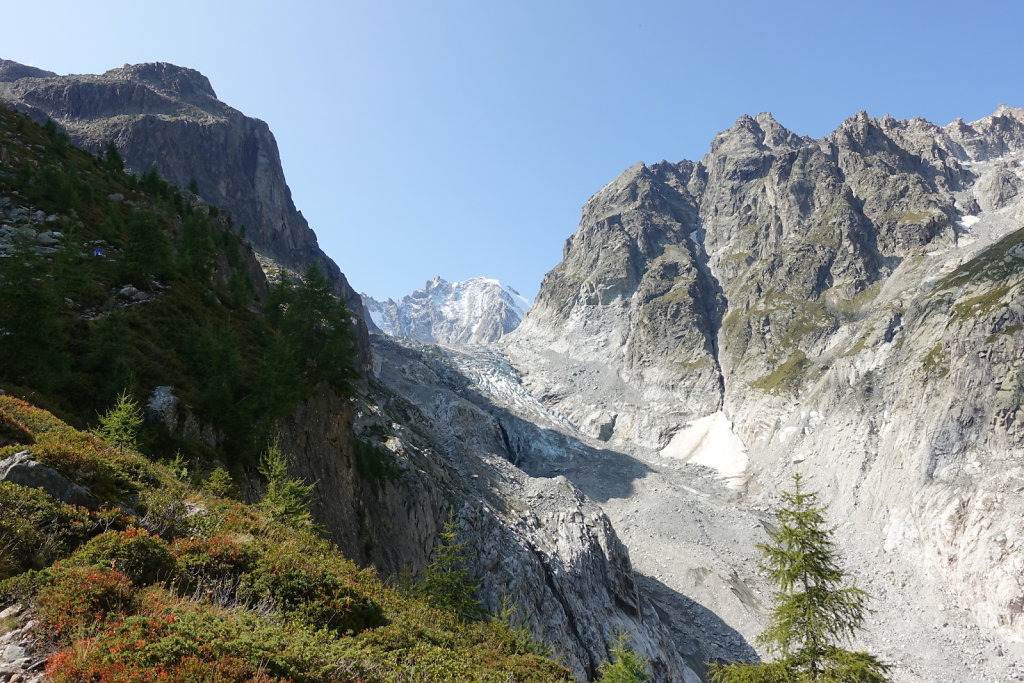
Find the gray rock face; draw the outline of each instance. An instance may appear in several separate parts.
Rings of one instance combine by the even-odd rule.
[[[31,454],[27,451],[22,451],[0,461],[0,481],[6,481],[30,488],[38,488],[57,499],[69,504],[82,506],[92,510],[98,509],[101,505],[89,490],[69,480],[56,470],[32,459]]]
[[[695,682],[700,679],[675,648],[672,637],[652,603],[639,592],[629,556],[603,512],[564,476],[532,477],[511,462],[533,460],[537,447],[548,454],[583,447],[496,407],[475,392],[480,373],[460,355],[431,346],[398,343],[374,336],[374,355],[381,360],[381,380],[407,403],[404,431],[386,440],[385,446],[410,465],[406,472],[427,475],[436,486],[428,490],[457,512],[461,540],[470,554],[470,572],[482,582],[481,596],[491,611],[499,611],[505,598],[517,608],[515,619],[553,649],[581,680],[592,680],[600,663],[606,659],[619,629],[627,632],[635,649],[650,660],[655,680]],[[502,382],[503,372],[490,373],[486,360],[484,374]],[[429,445],[417,442],[416,433],[430,435]],[[386,412],[395,415],[397,406],[392,398]]]
[[[0,620],[3,620],[5,628],[0,633],[0,681],[9,681],[13,683],[41,683],[48,679],[43,670],[49,654],[47,644],[33,632],[38,622],[31,618],[31,614],[20,605],[16,604],[0,611]]]
[[[202,197],[209,203],[230,212],[237,230],[243,229],[257,252],[299,273],[315,262],[328,276],[357,318],[364,362],[368,362],[366,332],[361,320],[361,302],[336,264],[320,250],[315,235],[294,205],[283,172],[275,139],[265,122],[246,116],[218,100],[209,80],[198,71],[165,63],[126,65],[99,75],[60,75],[0,60],[0,102],[26,112],[41,121],[51,118],[66,129],[75,144],[95,152],[115,141],[128,167],[140,173],[155,166],[163,177],[182,188],[195,178]]]
[[[363,292],[361,296],[369,325],[387,334],[425,342],[447,344],[490,344],[515,329],[519,325],[530,303],[513,289],[493,279],[481,277],[454,283],[435,277],[418,290],[396,302],[390,299],[381,303]]]
[[[1021,288],[1024,211],[1024,110],[1002,107],[991,117],[939,127],[917,118],[906,122],[857,114],[823,140],[793,135],[767,114],[742,118],[718,136],[702,161],[633,166],[586,204],[579,229],[566,244],[563,262],[547,275],[534,305],[519,328],[499,343],[531,392],[582,432],[622,450],[716,468],[745,504],[761,507],[797,467],[821,490],[835,518],[850,526],[842,538],[847,554],[893,568],[877,578],[876,590],[928,617],[934,629],[953,619],[937,605],[944,599],[967,607],[987,639],[998,638],[1005,647],[1024,641],[1024,517],[1024,434],[1017,425],[1024,382],[1019,360],[1024,352]],[[920,662],[898,674],[897,680],[928,680],[942,670],[923,648]],[[964,654],[962,674],[998,677],[974,656]],[[941,587],[947,598],[929,598],[908,588],[922,582]],[[903,636],[896,626],[882,624],[879,640],[892,643]],[[682,557],[677,572],[690,571]]]
[[[44,78],[57,76],[57,74],[30,66],[24,65],[8,60],[0,59],[0,82],[9,82],[17,80],[21,78],[30,77]]]
[[[200,443],[210,448],[217,448],[223,445],[225,438],[224,434],[211,426],[198,420],[193,412],[173,393],[174,387],[168,386],[157,386],[152,390],[145,407],[145,413],[148,418],[162,424],[171,432],[179,435],[184,439]]]
[[[440,530],[453,514],[468,553],[468,571],[482,583],[481,598],[492,611],[500,611],[505,600],[516,606],[515,620],[552,648],[582,680],[589,680],[606,657],[620,627],[629,632],[640,650],[650,658],[662,681],[696,681],[695,675],[675,652],[670,637],[654,608],[639,594],[628,556],[605,515],[565,479],[534,479],[511,464],[503,423],[457,393],[449,382],[460,381],[431,353],[399,346],[382,336],[374,336],[374,354],[389,390],[374,384],[365,396],[355,401],[339,397],[324,386],[274,426],[292,474],[316,483],[313,514],[348,556],[389,576],[424,568]],[[375,469],[367,458],[387,466]]]

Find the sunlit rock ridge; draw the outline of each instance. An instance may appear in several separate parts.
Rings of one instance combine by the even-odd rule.
[[[878,627],[884,655],[904,665],[896,680],[931,680],[941,672],[1001,681],[1018,670],[985,669],[997,648],[1024,641],[1024,356],[1024,110],[1001,105],[991,117],[939,127],[922,119],[901,120],[858,113],[821,140],[797,135],[766,114],[742,117],[713,140],[709,153],[698,162],[636,164],[595,194],[519,329],[498,342],[531,393],[585,434],[626,452],[646,452],[661,462],[692,462],[711,467],[751,506],[762,506],[793,471],[802,471],[823,494],[833,519],[842,522],[845,553],[876,569],[867,578],[902,611]],[[903,614],[921,614],[920,629],[941,629],[960,622],[978,645],[948,663],[941,658],[958,646],[919,646]],[[690,595],[708,585],[706,570],[687,559],[671,569],[670,587]],[[947,611],[956,604],[969,612],[964,623]],[[716,612],[733,598],[722,592]]]
[[[378,330],[390,335],[412,339],[423,342],[447,344],[487,344],[496,341],[516,328],[529,308],[529,302],[514,289],[494,279],[482,277],[451,283],[438,276],[427,282],[423,288],[397,300],[379,301],[366,294],[361,294],[366,316]]]

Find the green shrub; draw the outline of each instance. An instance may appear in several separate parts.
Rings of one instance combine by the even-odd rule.
[[[382,679],[366,676],[366,671],[355,662],[346,661],[344,647],[325,633],[296,624],[276,623],[244,610],[231,610],[173,599],[166,591],[148,591],[140,613],[108,626],[93,639],[77,642],[50,660],[46,672],[55,683],[76,683],[82,681],[101,681],[113,683],[132,683],[142,680],[170,681],[179,683],[260,682],[293,680],[310,681],[369,681]]]
[[[352,563],[338,556],[332,558],[296,543],[266,544],[262,547],[252,569],[242,576],[238,592],[239,598],[250,603],[269,603],[286,614],[312,626],[328,629],[337,633],[357,632],[387,623],[380,606],[365,593],[363,584],[369,578]]]
[[[252,548],[233,537],[225,536],[216,536],[207,538],[202,537],[176,540],[172,547],[185,588],[192,591],[210,591],[230,589],[229,597],[233,597],[241,575],[251,569],[255,558]]]
[[[34,599],[40,590],[52,582],[52,570],[48,568],[41,570],[29,570],[6,579],[0,581],[0,604],[26,603]]]
[[[53,498],[40,489],[29,488],[8,482],[0,482],[0,579],[4,579],[30,569],[41,569],[66,556],[88,537],[92,526],[89,514],[85,510],[65,504]]]
[[[125,531],[109,531],[92,539],[65,561],[64,565],[70,567],[90,566],[108,568],[119,572],[127,576],[137,585],[145,585],[173,578],[177,572],[176,562],[166,542],[142,529],[130,528]]]
[[[179,485],[160,488],[147,488],[142,491],[139,498],[139,510],[143,513],[142,524],[150,531],[168,540],[192,534],[195,518],[184,501],[187,490]]]

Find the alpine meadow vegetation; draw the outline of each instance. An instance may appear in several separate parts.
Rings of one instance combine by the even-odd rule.
[[[446,681],[570,681],[570,672],[544,655],[543,648],[524,645],[523,636],[502,617],[492,618],[477,605],[470,618],[466,604],[473,586],[446,558],[459,556],[453,548],[439,553],[428,588],[403,591],[385,585],[372,570],[359,568],[294,513],[304,498],[298,494],[285,505],[246,505],[181,481],[171,469],[135,451],[122,451],[106,440],[72,428],[49,413],[12,396],[0,395],[1,459],[24,450],[74,481],[92,483],[103,494],[100,508],[88,510],[63,503],[43,491],[0,481],[0,605],[30,604],[51,651],[45,672],[52,681],[100,680],[123,683],[146,680],[193,681],[343,681],[353,682]],[[277,455],[264,467],[287,490],[292,483],[283,472]],[[452,568],[454,581],[437,578]],[[136,501],[134,511],[123,504],[129,496]]]

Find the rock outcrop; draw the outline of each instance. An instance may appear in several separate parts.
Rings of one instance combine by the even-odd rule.
[[[1024,640],[1024,521],[1024,435],[1018,424],[1024,380],[1019,359],[1024,351],[1022,279],[1024,227],[1024,110],[1001,107],[992,117],[940,127],[919,119],[904,121],[857,114],[823,140],[788,132],[768,114],[742,118],[718,136],[702,161],[633,166],[595,195],[521,326],[499,343],[532,392],[584,434],[656,459],[698,463],[718,469],[745,503],[760,508],[796,467],[821,489],[834,517],[851,526],[844,538],[848,554],[892,568],[877,588],[940,624],[952,621],[936,599],[908,593],[898,582],[925,583],[970,610],[985,639],[995,638],[1006,647]],[[982,665],[966,653],[960,663],[966,676]],[[899,680],[929,680],[908,668]],[[884,625],[882,639],[900,637]]]
[[[18,681],[24,683],[42,683],[47,680],[44,669],[49,655],[46,645],[34,632],[38,623],[26,609],[17,603],[0,611],[0,623],[4,624],[3,633],[0,633],[0,681]]]
[[[425,567],[440,531],[449,520],[455,520],[471,577],[481,582],[480,598],[497,614],[507,605],[515,606],[513,619],[554,650],[581,680],[591,680],[621,628],[630,634],[637,649],[650,659],[660,681],[698,681],[696,674],[676,652],[670,636],[653,605],[640,594],[627,553],[602,511],[564,478],[534,478],[512,465],[506,431],[499,420],[457,393],[459,382],[430,349],[402,347],[382,336],[374,336],[374,355],[387,388],[373,382],[365,396],[353,402],[322,386],[276,426],[280,446],[293,474],[315,483],[314,516],[348,556],[391,577]]]
[[[259,254],[299,273],[314,263],[326,273],[356,316],[364,363],[368,363],[366,330],[362,321],[360,300],[337,265],[319,248],[315,234],[294,205],[283,173],[276,141],[265,122],[244,115],[219,100],[208,79],[197,71],[167,63],[129,64],[98,75],[60,75],[4,60],[0,62],[0,102],[27,113],[41,122],[51,118],[66,130],[74,143],[93,152],[100,152],[113,140],[129,168],[140,173],[155,167],[164,178],[184,189],[194,180],[204,201],[230,212],[237,230],[243,231]]]
[[[363,293],[362,298],[364,310],[368,319],[367,324],[387,334],[423,342],[447,344],[488,344],[496,341],[516,328],[529,308],[529,302],[514,289],[493,279],[481,277],[453,283],[436,276],[418,290],[396,302],[390,299],[381,302]]]
[[[21,451],[0,461],[0,482],[9,482],[22,486],[41,489],[51,496],[66,503],[84,507],[91,510],[99,509],[100,501],[87,489],[75,483],[56,470],[33,459],[28,451]]]
[[[380,360],[380,378],[394,393],[381,404],[384,414],[402,416],[403,428],[375,441],[402,463],[403,475],[386,485],[381,499],[395,502],[363,516],[370,523],[407,524],[411,535],[392,528],[388,542],[402,547],[402,536],[414,538],[411,546],[428,549],[432,535],[415,528],[425,518],[409,488],[435,501],[433,509],[453,511],[469,556],[471,575],[482,583],[481,595],[490,610],[499,612],[504,601],[516,606],[515,621],[524,624],[536,638],[549,645],[582,680],[592,680],[620,630],[628,634],[634,648],[649,660],[657,681],[698,682],[693,666],[679,654],[656,608],[639,590],[627,552],[603,512],[566,478],[557,476],[532,477],[511,463],[531,457],[528,446],[552,438],[550,453],[583,447],[513,415],[484,400],[474,388],[479,380],[474,369],[438,347],[397,342],[376,335],[373,355]],[[370,427],[364,415],[361,434],[381,433],[381,426]],[[428,523],[438,527],[446,521],[435,513]]]

